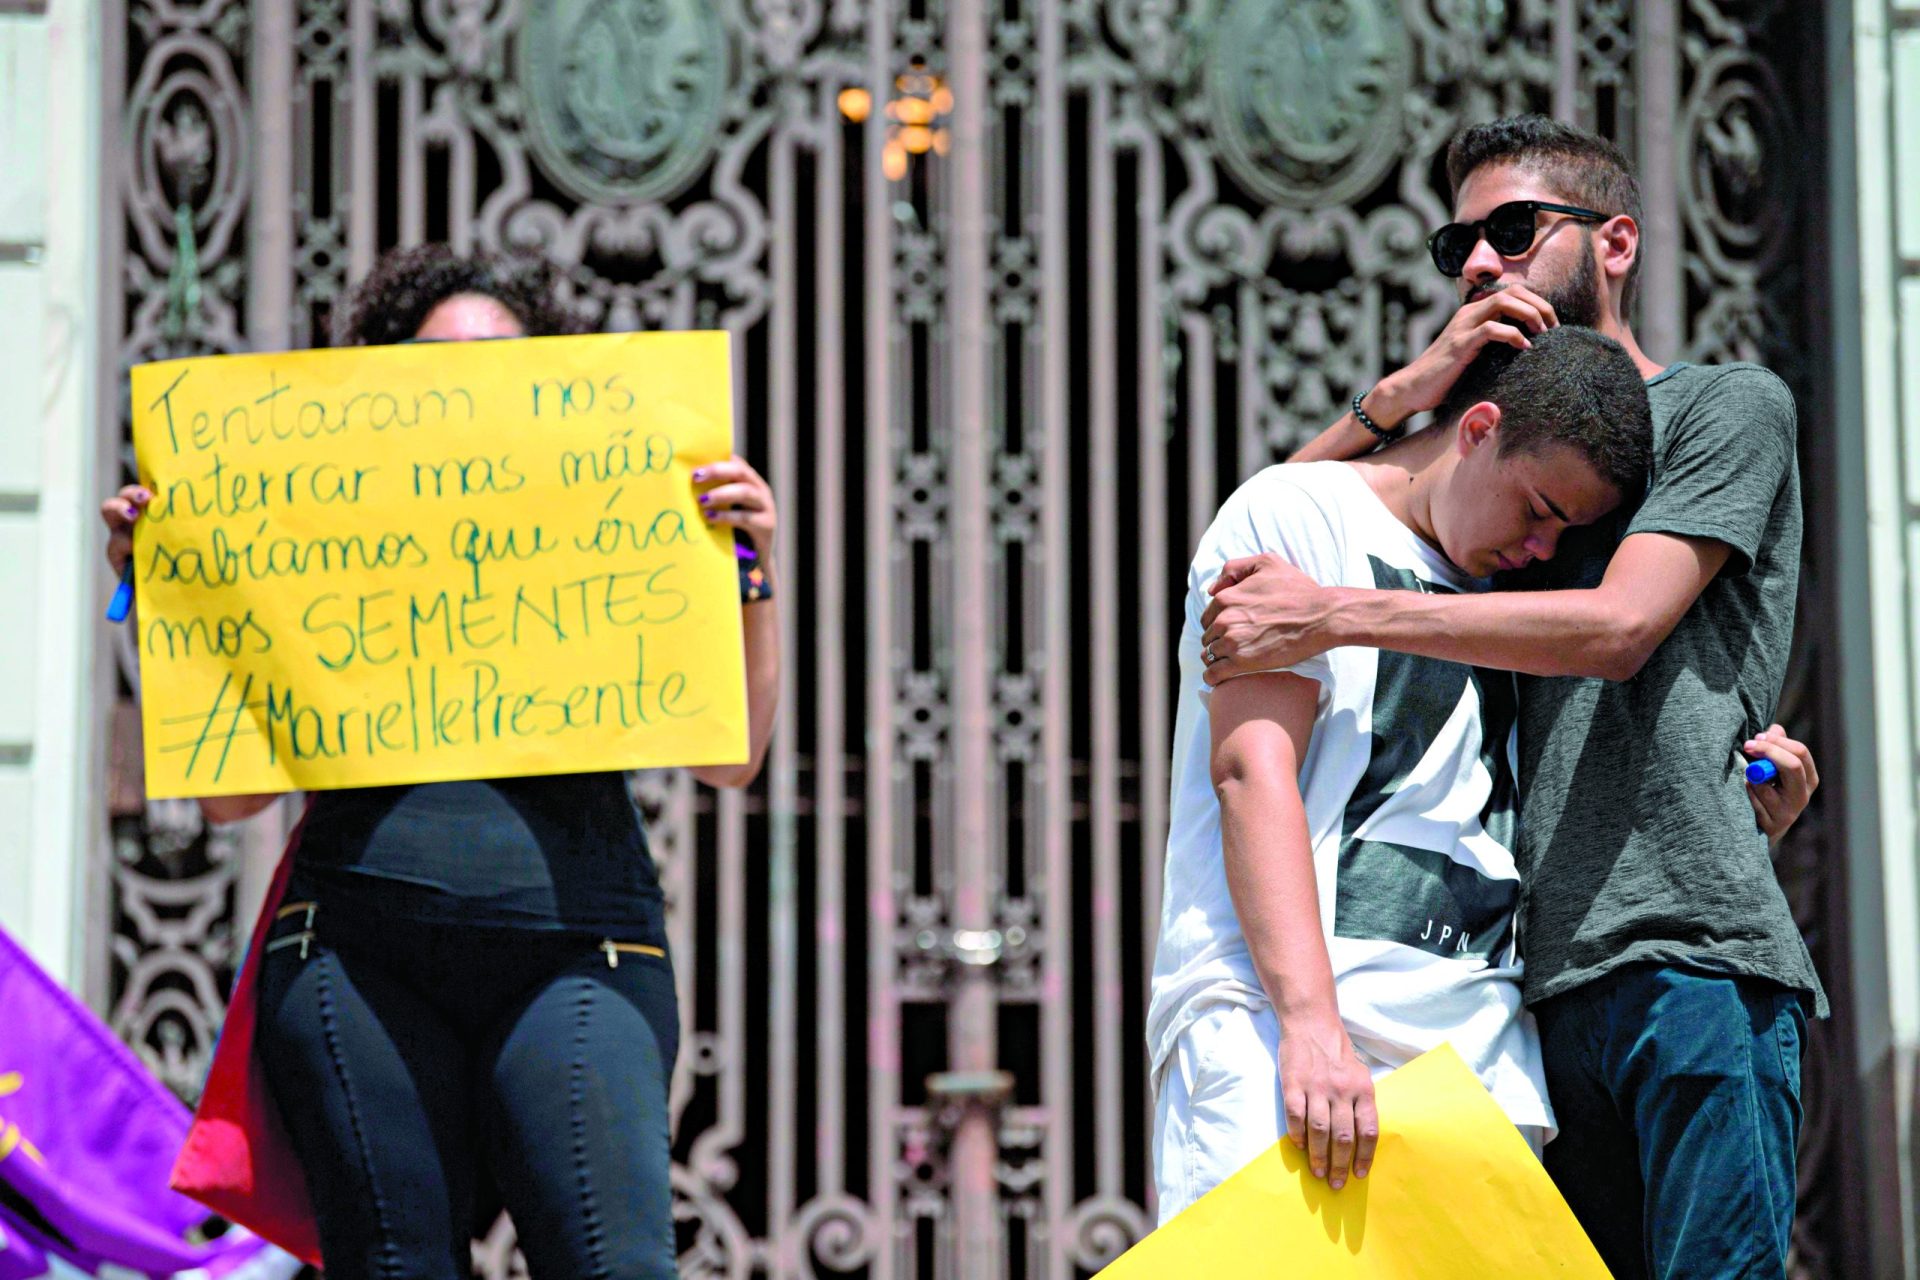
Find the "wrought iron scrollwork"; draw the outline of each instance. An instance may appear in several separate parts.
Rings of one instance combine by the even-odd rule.
[[[742,450],[763,463],[782,504],[789,682],[767,780],[748,794],[711,795],[671,771],[632,778],[665,886],[685,1030],[673,1085],[675,1206],[685,1275],[909,1278],[954,1268],[961,1208],[988,1197],[1010,1277],[1063,1277],[1093,1271],[1147,1230],[1147,1090],[1140,1040],[1166,812],[1172,657],[1186,553],[1224,492],[1328,423],[1351,393],[1418,354],[1455,306],[1420,242],[1449,212],[1439,163],[1449,136],[1468,120],[1554,106],[1636,149],[1636,0],[1208,0],[259,0],[112,0],[123,42],[118,276],[123,361],[244,348],[253,323],[295,345],[330,342],[345,288],[387,246],[430,239],[551,255],[582,325],[610,329],[721,327],[734,333]],[[1782,366],[1810,406],[1822,403],[1796,296],[1805,206],[1785,183],[1809,137],[1789,54],[1808,40],[1804,6],[1695,0],[1683,7],[1676,164],[1691,359],[1760,358]],[[113,1022],[183,1095],[194,1091],[230,977],[239,850],[181,806],[129,806],[116,819]],[[990,1168],[954,1170],[925,1076],[946,1068],[948,1001],[980,978],[991,984],[1002,1064],[1012,1077]],[[1831,1205],[1845,1041],[1822,1026],[1810,1032],[1798,1275],[1837,1275],[1846,1255]],[[1845,919],[1821,876],[1828,840],[1818,805],[1779,852],[1781,881],[1823,964]],[[1823,660],[1816,629],[1803,636],[1782,716],[1819,745]],[[984,794],[987,852],[955,848],[956,794]],[[475,1251],[482,1275],[524,1275],[504,1221]],[[256,66],[249,19],[284,17],[292,45]],[[255,177],[290,156],[293,190],[263,214]],[[954,219],[960,172],[988,175],[972,220]],[[958,388],[949,355],[965,341],[985,384]],[[1827,598],[1809,566],[1807,617]],[[985,421],[955,421],[961,389]]]
[[[671,196],[704,165],[717,139],[729,72],[727,34],[719,9],[696,0],[530,0],[518,30],[518,82],[529,109],[530,140],[549,172],[575,194],[588,200],[639,201]]]
[[[1231,0],[1210,33],[1205,83],[1214,127],[1228,166],[1255,194],[1292,207],[1320,207],[1345,202],[1370,189],[1403,150],[1402,97],[1412,72],[1412,47],[1396,0],[1338,0],[1334,3],[1300,4],[1285,0]]]

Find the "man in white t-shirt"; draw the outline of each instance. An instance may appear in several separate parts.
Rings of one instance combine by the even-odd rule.
[[[1553,1131],[1535,1031],[1520,999],[1513,746],[1514,688],[1510,674],[1375,649],[1338,648],[1295,666],[1205,686],[1200,617],[1227,560],[1272,551],[1325,584],[1435,592],[1481,591],[1493,573],[1551,557],[1565,527],[1593,522],[1644,490],[1652,446],[1648,398],[1636,364],[1618,344],[1590,330],[1565,325],[1536,336],[1527,350],[1492,344],[1462,377],[1431,430],[1357,461],[1272,466],[1226,501],[1201,542],[1188,578],[1162,919],[1147,1026],[1156,1104],[1153,1149],[1163,1223],[1287,1134],[1307,1150],[1312,1169],[1336,1188],[1368,1171],[1378,1131],[1371,1080],[1449,1041],[1537,1148]]]

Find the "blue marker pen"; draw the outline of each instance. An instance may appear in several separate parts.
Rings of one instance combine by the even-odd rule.
[[[134,563],[130,557],[122,573],[117,587],[112,597],[106,612],[106,620],[113,623],[123,623],[128,616],[134,600]]]
[[[1747,764],[1745,771],[1746,780],[1752,785],[1762,785],[1774,781],[1778,776],[1778,769],[1771,760],[1765,758]]]

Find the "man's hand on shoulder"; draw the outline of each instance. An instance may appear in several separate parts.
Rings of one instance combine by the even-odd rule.
[[[1202,615],[1202,644],[1207,663],[1205,681],[1212,686],[1239,676],[1291,666],[1334,647],[1324,638],[1324,627],[1332,612],[1334,592],[1274,553],[1229,560],[1209,590],[1213,598]]]

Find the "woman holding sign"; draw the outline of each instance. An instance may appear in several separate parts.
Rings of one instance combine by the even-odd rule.
[[[469,1277],[469,1241],[483,1174],[498,1188],[535,1277],[670,1277],[677,1274],[671,1209],[668,1086],[678,1045],[678,1013],[656,866],[621,773],[594,773],[314,792],[293,844],[290,877],[259,955],[256,1050],[304,1177],[328,1277]],[[437,244],[388,254],[353,296],[352,340],[361,344],[518,338],[571,331],[547,264],[519,257],[462,257]],[[708,522],[739,532],[751,755],[746,764],[692,770],[712,786],[743,787],[756,778],[772,733],[779,659],[771,564],[777,511],[768,484],[739,456],[692,472]],[[113,569],[123,570],[148,491],[132,485],[103,505]],[[202,799],[208,820],[227,823],[262,811],[273,795]]]

